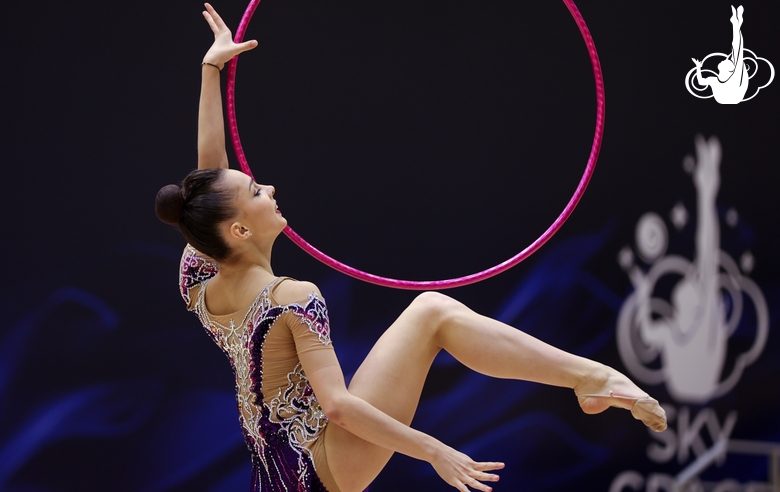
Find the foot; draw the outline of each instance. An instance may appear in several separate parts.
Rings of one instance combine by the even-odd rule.
[[[741,5],[736,9],[731,5],[732,15],[730,21],[735,27],[740,28],[743,22],[743,15],[744,9]]]
[[[731,6],[732,14],[732,15],[729,19],[733,26],[738,27],[739,27],[739,17],[736,10],[733,6]]]
[[[583,411],[588,414],[595,414],[600,413],[611,407],[621,408],[630,410],[633,416],[655,431],[660,432],[666,429],[667,424],[665,411],[655,399],[651,398],[624,375],[613,369],[606,366],[602,366],[576,386],[574,390]]]

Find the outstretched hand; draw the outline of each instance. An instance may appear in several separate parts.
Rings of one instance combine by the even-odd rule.
[[[243,52],[255,48],[258,44],[256,40],[252,40],[237,44],[233,42],[232,33],[225,23],[213,7],[209,3],[205,3],[206,10],[203,11],[203,15],[214,33],[215,39],[211,47],[203,58],[203,62],[215,65],[221,70],[227,62],[235,56]]]
[[[431,464],[442,479],[446,482],[462,492],[468,492],[470,488],[486,492],[492,491],[491,487],[482,483],[482,481],[497,482],[500,476],[485,472],[504,468],[504,463],[494,462],[475,462],[468,456],[454,449],[445,446],[445,450],[434,459]]]

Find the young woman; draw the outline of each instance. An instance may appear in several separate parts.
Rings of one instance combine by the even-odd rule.
[[[256,41],[234,44],[231,32],[208,3],[204,15],[216,38],[203,60],[198,142],[199,168],[188,175],[181,186],[168,184],[157,194],[156,211],[161,220],[178,226],[188,242],[180,268],[180,289],[189,310],[194,310],[209,334],[229,357],[235,374],[240,421],[253,462],[252,490],[360,491],[367,487],[396,451],[429,462],[444,481],[459,490],[492,490],[486,483],[499,480],[494,471],[503,468],[503,462],[477,462],[432,437],[409,427],[417,406],[426,376],[437,353],[444,349],[469,368],[494,377],[520,379],[573,389],[584,412],[597,414],[612,406],[625,408],[657,432],[666,428],[666,416],[660,405],[620,373],[604,365],[561,351],[512,327],[477,314],[455,300],[433,291],[419,295],[381,336],[347,387],[332,345],[326,306],[316,285],[274,275],[270,262],[273,242],[287,224],[274,199],[274,187],[258,184],[240,171],[229,170],[226,155],[219,72],[232,57],[257,45]]]

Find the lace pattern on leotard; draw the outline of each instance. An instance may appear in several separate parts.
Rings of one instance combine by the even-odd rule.
[[[179,286],[181,294],[188,306],[191,304],[190,289],[196,285],[212,277],[217,273],[218,269],[217,265],[198,255],[196,250],[188,245],[181,260],[179,278]]]
[[[308,451],[304,445],[316,440],[327,423],[327,419],[315,397],[300,363],[298,363],[293,371],[287,375],[288,386],[280,390],[278,395],[271,400],[269,406],[269,419],[273,422],[281,425],[287,432],[288,439],[294,447]]]
[[[228,357],[235,375],[239,417],[247,445],[252,455],[253,469],[253,490],[308,491],[326,491],[316,474],[311,453],[306,445],[318,439],[328,423],[299,362],[287,376],[287,385],[266,405],[262,392],[262,351],[267,334],[276,320],[285,313],[290,312],[314,334],[323,345],[330,345],[330,332],[326,304],[316,293],[309,294],[306,304],[273,305],[269,293],[281,279],[277,279],[262,290],[238,325],[232,318],[227,326],[218,322],[206,310],[204,298],[209,278],[201,282],[194,309],[207,332]],[[190,265],[194,268],[206,266],[197,262],[183,261],[183,267]],[[180,282],[183,287],[191,279],[201,278],[197,272],[190,272],[187,282]]]
[[[309,331],[318,336],[319,341],[325,345],[330,345],[331,342],[330,335],[329,319],[326,304],[315,292],[308,295],[308,302],[304,307],[297,304],[292,304],[288,305],[300,319],[301,322],[307,325]]]
[[[254,390],[254,384],[251,378],[254,364],[251,358],[254,326],[253,320],[262,309],[261,304],[266,292],[269,287],[264,288],[249,309],[240,324],[236,325],[232,318],[228,327],[212,320],[205,307],[204,296],[208,279],[202,285],[198,293],[194,310],[210,336],[226,355],[230,361],[235,376],[239,415],[245,436],[250,439],[252,444],[261,447],[265,445],[265,439],[260,433],[261,406],[256,403],[260,400]]]

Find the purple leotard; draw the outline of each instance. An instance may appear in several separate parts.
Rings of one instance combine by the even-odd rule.
[[[292,491],[296,492],[338,490],[329,472],[322,438],[329,420],[323,413],[303,370],[304,365],[310,368],[316,365],[318,351],[332,350],[327,309],[324,300],[314,292],[304,302],[279,305],[273,298],[274,288],[287,279],[279,278],[264,288],[248,308],[226,315],[213,315],[208,312],[204,300],[208,282],[219,271],[216,264],[188,246],[182,258],[180,270],[180,290],[189,310],[195,312],[209,335],[228,357],[235,375],[239,417],[247,446],[251,452],[252,470],[252,491]]]

